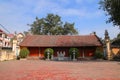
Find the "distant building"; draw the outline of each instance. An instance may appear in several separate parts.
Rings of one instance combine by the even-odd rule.
[[[8,34],[2,30],[0,28],[0,46],[3,47],[12,47],[12,43],[11,40],[14,36],[14,34]]]
[[[12,39],[14,38],[14,34],[8,34],[4,31],[1,29],[0,30],[0,61],[9,60],[14,59],[14,52],[12,52]]]

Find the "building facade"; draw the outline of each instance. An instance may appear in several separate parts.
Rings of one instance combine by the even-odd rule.
[[[14,36],[13,34],[8,34],[4,32],[4,31],[0,29],[0,46],[3,47],[12,47],[12,43],[11,40]]]
[[[97,47],[102,47],[102,44],[100,40],[95,34],[91,34],[91,35],[76,36],[62,35],[30,35],[26,36],[26,37],[20,44],[20,46],[21,48],[26,47],[28,48],[30,52],[29,57],[35,57],[42,58],[44,57],[44,53],[45,49],[50,48],[52,48],[54,51],[54,56],[53,54],[54,59],[57,59],[58,57],[58,53],[64,53],[64,59],[70,58],[69,57],[69,49],[72,48],[77,48],[79,50],[79,54],[80,56],[78,57],[91,57],[93,56],[95,51]]]

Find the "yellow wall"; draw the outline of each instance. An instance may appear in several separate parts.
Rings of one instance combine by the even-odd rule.
[[[112,48],[112,51],[116,56],[117,52],[118,54],[119,48]]]
[[[0,61],[11,60],[15,59],[15,54],[14,56],[15,53],[13,51],[1,50]]]

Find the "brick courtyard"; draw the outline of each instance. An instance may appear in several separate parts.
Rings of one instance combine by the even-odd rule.
[[[103,62],[95,62],[89,61],[69,62],[52,61],[48,61],[32,60],[20,60],[16,61],[16,60],[14,61],[8,61],[0,62],[0,80],[120,80],[120,62],[107,62],[109,61]]]

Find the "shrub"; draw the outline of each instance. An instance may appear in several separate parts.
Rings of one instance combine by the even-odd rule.
[[[98,59],[102,59],[104,56],[102,52],[103,51],[101,51],[98,49],[97,48],[94,54],[94,58]]]
[[[26,58],[28,56],[29,52],[30,51],[26,48],[22,48],[20,51],[20,55],[19,53],[20,58]]]
[[[79,50],[76,48],[70,48],[69,51],[69,57],[70,55],[72,60],[73,58],[73,52],[75,49],[75,58],[78,58],[79,56]]]
[[[50,59],[52,54],[53,55],[54,54],[54,50],[51,48],[47,48],[46,50],[45,48],[44,55],[44,56],[46,60],[48,53],[47,55],[49,49],[50,55],[49,53],[49,57]]]

